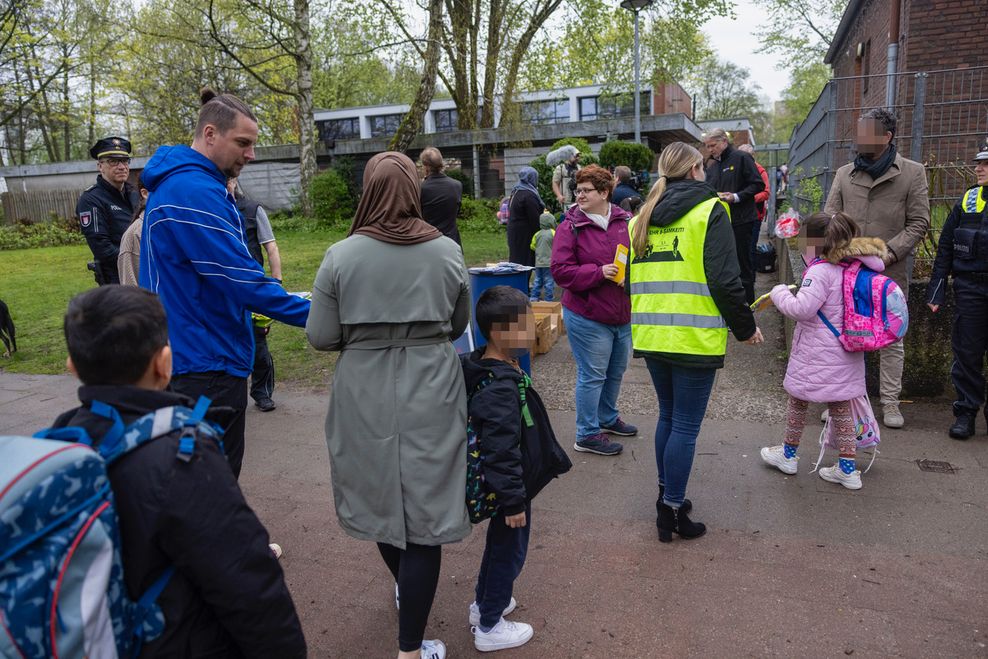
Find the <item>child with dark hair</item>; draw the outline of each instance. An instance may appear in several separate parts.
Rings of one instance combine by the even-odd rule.
[[[797,473],[797,451],[806,421],[808,402],[828,403],[831,423],[835,424],[839,454],[837,465],[819,469],[820,478],[854,490],[862,488],[861,473],[855,466],[856,438],[850,400],[866,395],[864,352],[847,352],[827,323],[840,333],[843,329],[844,303],[842,261],[856,259],[872,270],[882,273],[887,252],[884,242],[876,238],[860,238],[857,224],[845,213],[815,213],[802,224],[798,241],[807,265],[800,288],[795,294],[784,284],[777,285],[770,293],[772,301],[780,312],[796,321],[784,386],[789,395],[785,436],[783,445],[761,448],[762,460],[787,474]]]
[[[169,566],[176,570],[157,600],[165,618],[164,633],[142,647],[141,656],[305,657],[306,643],[281,569],[269,545],[266,530],[246,502],[218,444],[205,438],[196,442],[190,460],[179,458],[180,428],[132,450],[109,467],[109,478],[119,517],[125,580],[129,596],[136,601]],[[53,428],[82,427],[97,446],[112,429],[113,422],[91,410],[97,401],[113,407],[127,426],[148,414],[174,407],[194,407],[195,401],[167,390],[171,376],[172,357],[164,308],[155,294],[133,286],[109,285],[84,292],[71,300],[64,320],[69,370],[83,382],[78,393],[82,405],[59,416]],[[229,408],[210,408],[205,419],[222,426],[234,413]]]
[[[473,627],[476,650],[489,651],[518,647],[530,640],[534,632],[531,625],[506,620],[504,616],[514,610],[513,583],[520,573],[526,558],[531,526],[531,501],[552,479],[570,469],[571,462],[556,440],[546,411],[528,376],[519,368],[518,357],[526,352],[535,338],[534,316],[526,296],[515,288],[495,286],[481,294],[476,307],[476,323],[487,343],[485,347],[461,357],[468,397],[468,415],[480,445],[486,492],[495,496],[497,511],[489,521],[484,552],[476,584],[476,600],[470,605],[469,618]]]

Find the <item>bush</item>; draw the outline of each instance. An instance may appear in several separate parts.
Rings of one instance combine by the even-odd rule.
[[[53,246],[85,244],[85,239],[79,230],[77,222],[73,219],[54,219],[49,222],[30,223],[20,222],[14,225],[0,227],[0,250],[22,249]]]
[[[602,145],[599,155],[601,166],[612,168],[621,165],[629,167],[634,172],[651,171],[654,155],[650,148],[644,145],[631,142],[615,141],[609,141]]]
[[[543,201],[552,212],[557,213],[562,210],[554,195],[552,188],[552,177],[553,169],[546,164],[546,155],[541,155],[529,163],[538,173],[538,190]],[[587,141],[581,138],[564,138],[554,143],[545,154],[566,145],[571,145],[577,148],[581,153],[580,164],[584,166],[591,164],[599,164],[597,157],[593,154]]]
[[[349,180],[342,172],[334,168],[324,170],[314,177],[311,183],[309,193],[312,201],[315,219],[322,225],[337,228],[344,228],[349,225],[352,220],[356,208],[355,197],[351,189]]]
[[[457,169],[450,169],[445,171],[445,174],[450,177],[461,182],[464,198],[469,197],[473,199],[474,195],[473,178],[467,175],[460,169],[455,168]]]
[[[504,232],[504,227],[498,221],[496,216],[500,203],[498,199],[473,199],[464,195],[461,204],[457,224],[461,231],[479,232],[496,234]]]

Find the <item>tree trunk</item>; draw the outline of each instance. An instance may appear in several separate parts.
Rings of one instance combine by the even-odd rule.
[[[428,43],[425,55],[425,63],[420,85],[409,111],[403,118],[396,133],[389,144],[389,150],[405,152],[422,129],[423,118],[434,96],[440,55],[439,39],[442,28],[443,0],[430,0],[429,11]]]
[[[315,151],[315,129],[313,113],[312,86],[312,56],[310,40],[309,0],[294,0],[295,19],[293,29],[296,48],[295,57],[297,81],[297,99],[299,120],[300,170],[300,203],[303,216],[311,217],[313,213],[313,205],[309,192],[312,180],[317,170]]]

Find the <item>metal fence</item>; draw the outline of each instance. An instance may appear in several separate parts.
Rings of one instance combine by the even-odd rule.
[[[975,183],[971,158],[988,133],[988,66],[921,72],[906,72],[889,76],[885,74],[832,79],[826,86],[805,120],[794,129],[790,142],[789,162],[790,182],[790,203],[802,214],[816,212],[824,203],[838,168],[852,160],[856,123],[861,114],[872,107],[885,107],[887,84],[895,84],[892,109],[899,118],[895,142],[900,154],[924,164],[928,173],[933,231],[918,259],[928,258],[943,220],[964,189]]]

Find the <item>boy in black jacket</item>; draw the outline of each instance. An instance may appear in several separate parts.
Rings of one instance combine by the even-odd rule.
[[[181,432],[176,430],[128,453],[109,467],[109,478],[119,518],[125,581],[130,597],[135,600],[171,565],[176,572],[156,601],[166,618],[163,634],[142,647],[140,657],[305,657],[307,646],[281,569],[269,546],[267,532],[247,503],[219,446],[208,438],[196,442],[191,460],[177,459]],[[126,425],[157,409],[175,406],[194,407],[195,401],[165,390],[171,378],[171,358],[165,312],[156,295],[135,286],[108,285],[82,293],[71,300],[64,321],[69,370],[83,382],[78,394],[82,405],[59,416],[53,427],[84,427],[97,445],[110,429],[111,421],[90,411],[95,400],[115,408]],[[206,419],[222,424],[235,412],[227,408],[210,409]]]
[[[571,468],[571,462],[556,440],[546,411],[529,378],[519,368],[517,358],[528,351],[535,338],[535,319],[526,295],[510,286],[495,286],[484,292],[478,299],[475,318],[481,333],[488,342],[487,346],[461,358],[469,400],[468,413],[480,444],[486,491],[495,494],[498,512],[489,522],[485,549],[477,580],[475,602],[470,605],[470,623],[474,626],[475,648],[483,652],[522,646],[533,636],[533,629],[529,624],[507,621],[502,617],[515,609],[516,602],[512,595],[513,583],[523,567],[527,552],[531,523],[531,501],[548,482]]]

